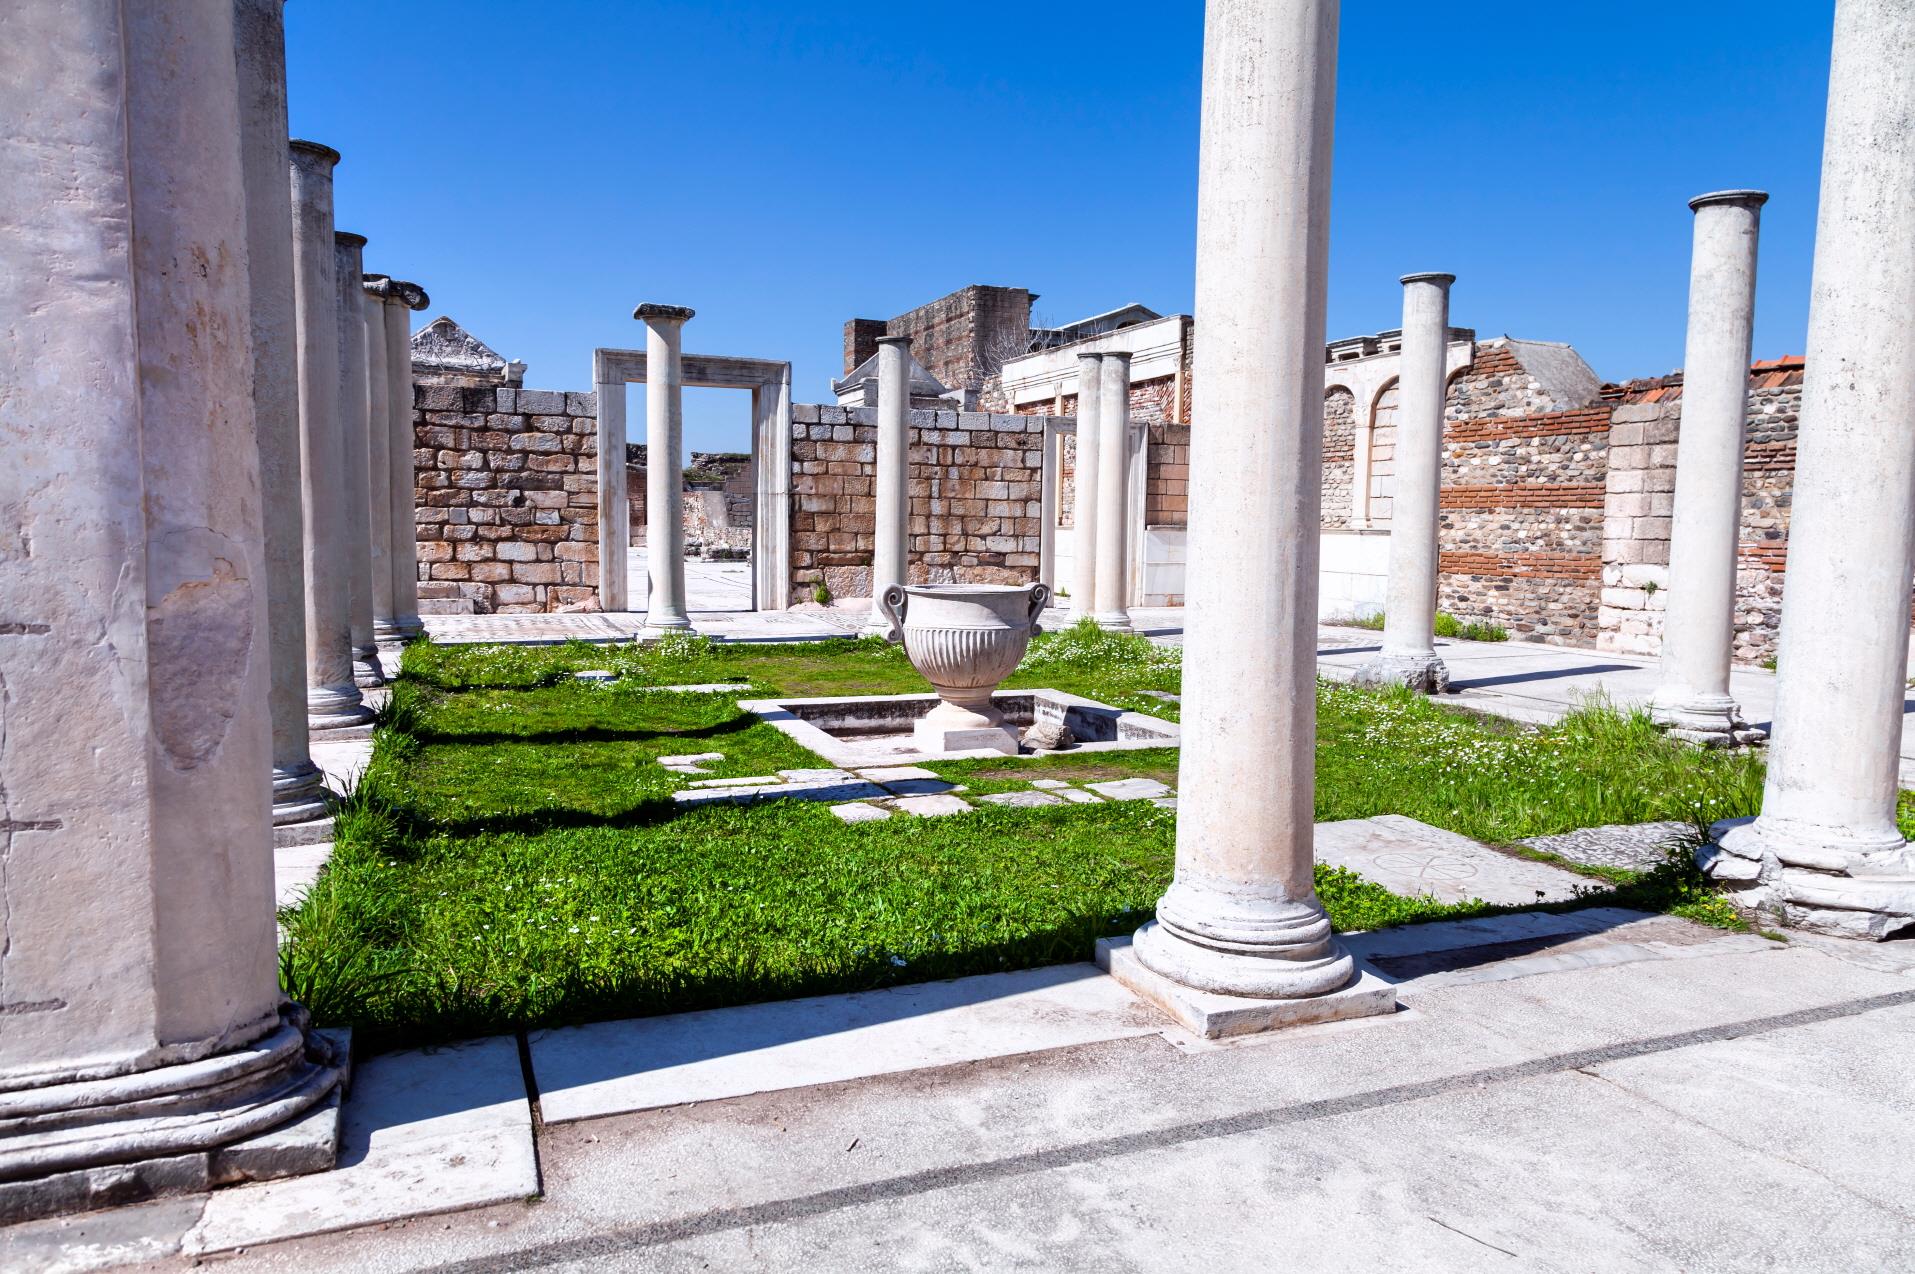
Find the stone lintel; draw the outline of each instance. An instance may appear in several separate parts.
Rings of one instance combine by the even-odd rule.
[[[1132,951],[1130,938],[1105,938],[1095,944],[1095,962],[1119,984],[1162,1011],[1187,1030],[1205,1039],[1235,1037],[1301,1025],[1391,1014],[1398,1008],[1395,986],[1359,965],[1357,978],[1342,989],[1322,995],[1288,999],[1242,997],[1191,989],[1145,967]]]
[[[695,310],[690,307],[672,305],[660,303],[640,303],[633,312],[634,319],[640,321],[688,321],[695,316]]]

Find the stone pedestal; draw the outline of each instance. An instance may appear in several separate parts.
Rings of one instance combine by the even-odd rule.
[[[868,635],[883,635],[890,627],[877,602],[888,586],[905,584],[908,567],[909,508],[908,489],[910,338],[886,336],[878,339],[879,400],[877,410],[874,542],[872,576],[872,610],[865,631]]]
[[[401,645],[425,631],[418,612],[418,580],[414,408],[414,384],[410,343],[410,313],[427,308],[430,296],[416,283],[394,279],[386,299],[385,320],[389,473],[387,491],[391,532],[392,627]]]
[[[1753,823],[1721,827],[1718,843],[1700,856],[1708,874],[1792,926],[1878,940],[1915,926],[1915,857],[1897,829],[1898,766],[1905,688],[1915,513],[1915,259],[1915,131],[1915,9],[1900,0],[1838,0],[1836,15],[1786,588],[1780,634],[1774,733],[1761,813]]]
[[[1752,340],[1760,211],[1768,195],[1744,189],[1703,195],[1690,202],[1695,221],[1678,454],[1671,527],[1670,580],[1662,633],[1662,677],[1650,709],[1655,720],[1675,736],[1703,745],[1731,746],[1754,738],[1729,690],[1743,487],[1743,461]]]
[[[260,101],[261,60],[277,50],[279,5],[258,0],[181,0],[158,6],[35,4],[9,9],[6,38],[33,52],[0,78],[0,115],[13,122],[14,140],[0,153],[0,362],[7,463],[0,470],[0,521],[27,551],[0,553],[0,678],[7,692],[0,780],[7,810],[0,845],[4,969],[0,989],[0,1224],[209,1186],[225,1147],[289,1123],[328,1100],[339,1072],[278,989],[271,852],[270,595],[254,402],[247,177],[261,178],[257,133],[240,138],[240,73],[249,105]],[[283,1172],[290,1162],[252,1159],[240,1172]],[[271,184],[284,199],[284,166]]]
[[[1102,450],[1100,425],[1102,404],[1101,387],[1102,355],[1092,353],[1078,355],[1079,366],[1072,507],[1073,522],[1072,541],[1073,562],[1069,619],[1074,623],[1087,618],[1095,620],[1097,603],[1098,497]]]
[[[1434,695],[1448,688],[1449,671],[1435,651],[1433,627],[1438,591],[1439,516],[1449,317],[1449,291],[1455,276],[1442,273],[1421,273],[1403,277],[1404,300],[1388,575],[1382,651],[1355,674],[1357,683],[1375,686],[1399,685]]]
[[[345,508],[345,552],[347,557],[350,628],[355,682],[362,689],[384,685],[374,637],[371,508],[372,501],[369,428],[368,365],[363,308],[363,236],[341,231],[335,233],[335,280],[338,291],[337,330],[340,378],[339,403],[344,466],[334,491]]]
[[[1130,462],[1129,435],[1130,354],[1126,352],[1108,352],[1099,357],[1099,388],[1096,540],[1097,544],[1095,618],[1100,627],[1114,631],[1130,631],[1128,541],[1131,524],[1129,493]]]
[[[1197,253],[1195,381],[1201,388],[1203,425],[1192,434],[1188,585],[1176,865],[1173,883],[1131,948],[1141,970],[1182,988],[1251,1000],[1299,1000],[1335,995],[1359,980],[1314,892],[1313,853],[1316,633],[1325,296],[1338,6],[1331,0],[1211,0],[1206,9]],[[1112,974],[1161,1004],[1150,977],[1125,978],[1115,966]],[[1364,998],[1362,1012],[1387,1012],[1391,996]]]
[[[691,628],[686,606],[682,496],[682,326],[696,314],[691,308],[656,304],[641,304],[633,315],[646,326],[647,480],[646,539],[649,582],[645,627],[648,636]]]
[[[272,820],[277,827],[326,823],[329,806],[324,776],[310,758],[306,706],[305,586],[296,327],[293,298],[292,224],[287,189],[287,108],[284,61],[283,0],[249,0],[234,7],[241,155],[247,229],[255,427],[259,450],[271,675],[269,701],[272,735]]]
[[[361,338],[365,348],[369,455],[370,569],[374,641],[381,651],[394,650],[404,643],[393,622],[393,585],[391,501],[388,494],[392,481],[390,403],[390,388],[383,297],[371,289],[385,286],[384,277],[370,278],[361,274]]]
[[[309,728],[314,731],[362,726],[372,719],[356,683],[351,636],[351,560],[347,547],[346,504],[340,489],[345,470],[345,443],[340,406],[338,299],[332,200],[332,170],[340,158],[334,150],[315,143],[296,140],[290,144],[295,307],[297,335],[306,580],[307,702]]]

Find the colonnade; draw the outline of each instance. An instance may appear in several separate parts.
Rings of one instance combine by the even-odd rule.
[[[1111,631],[1129,631],[1130,568],[1129,553],[1131,524],[1139,514],[1130,500],[1130,469],[1136,446],[1130,415],[1130,354],[1125,351],[1089,351],[1078,354],[1079,368],[1073,482],[1072,580],[1070,585],[1071,621],[1088,619]]]

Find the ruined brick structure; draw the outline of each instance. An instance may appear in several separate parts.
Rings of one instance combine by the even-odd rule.
[[[682,518],[687,556],[736,560],[750,555],[757,484],[750,453],[692,452],[682,474]],[[647,496],[647,447],[643,444],[627,445],[627,483],[633,547],[645,544]]]
[[[876,352],[878,336],[910,336],[914,358],[938,380],[951,389],[978,390],[1006,359],[1024,352],[1029,346],[1031,307],[1037,296],[1022,288],[971,285],[886,321],[867,319],[850,319],[844,326],[844,373],[848,374]]]

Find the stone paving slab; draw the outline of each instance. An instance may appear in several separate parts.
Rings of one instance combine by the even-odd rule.
[[[274,849],[275,893],[275,906],[281,908],[294,905],[316,880],[334,848],[330,841],[320,844]]]
[[[1083,785],[1088,789],[1110,800],[1130,800],[1163,798],[1172,795],[1172,789],[1158,780],[1142,777],[1089,783]]]
[[[969,812],[973,807],[961,798],[951,794],[900,797],[892,803],[894,808],[902,812],[924,817],[935,817]]]
[[[877,806],[861,802],[850,802],[829,806],[831,812],[846,823],[881,821],[891,816],[890,811]]]
[[[852,779],[838,782],[804,783],[779,783],[760,786],[742,786],[684,789],[673,794],[673,803],[687,807],[728,802],[741,804],[776,799],[841,802],[880,798],[888,795],[884,788],[860,780]]]
[[[1161,1032],[1165,1020],[1087,963],[857,993],[599,1024],[534,1033],[529,1044],[543,1117],[548,1124],[866,1077]]]
[[[530,1111],[515,1039],[497,1037],[445,1048],[384,1055],[359,1064],[345,1107],[339,1167],[331,1172],[214,1192],[179,1247],[186,1255],[200,1255],[294,1237],[530,1197],[540,1191]]]
[[[1315,850],[1318,861],[1348,868],[1402,896],[1428,895],[1446,903],[1476,899],[1502,905],[1527,905],[1548,901],[1565,901],[1598,883],[1563,869],[1502,854],[1465,837],[1402,816],[1384,815],[1371,818],[1316,824]]]
[[[1517,843],[1586,865],[1624,868],[1639,871],[1652,869],[1664,861],[1668,844],[1691,831],[1690,825],[1682,822],[1664,821],[1633,824],[1620,824],[1581,829],[1565,833],[1527,838]]]
[[[1030,808],[1061,805],[1065,802],[1058,796],[1039,790],[984,794],[977,797],[979,801],[1002,806],[1022,808]]]

